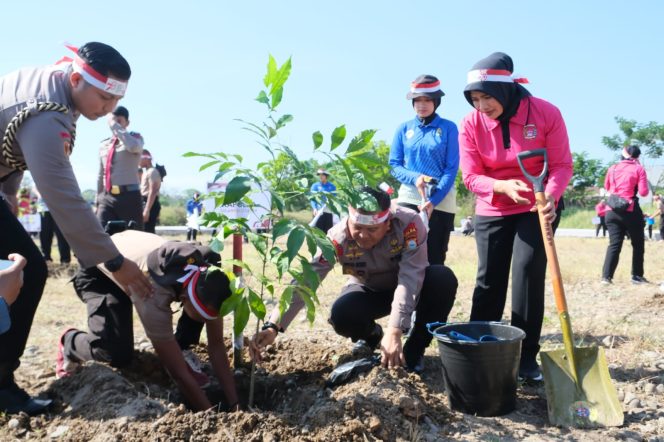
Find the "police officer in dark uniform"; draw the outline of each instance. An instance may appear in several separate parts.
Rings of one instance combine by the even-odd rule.
[[[112,135],[103,141],[100,147],[100,164],[97,189],[97,215],[103,226],[109,221],[122,220],[129,224],[133,222],[136,229],[143,230],[142,202],[138,177],[136,172],[140,161],[144,143],[143,137],[138,132],[131,132],[126,129],[130,123],[128,110],[122,106],[118,106],[112,113],[109,123]]]

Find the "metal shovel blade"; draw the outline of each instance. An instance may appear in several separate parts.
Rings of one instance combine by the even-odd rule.
[[[568,358],[564,349],[541,352],[542,371],[544,376],[549,420],[551,424],[559,426],[571,426],[583,428],[590,428],[622,425],[624,420],[622,408],[611,380],[603,348],[599,347],[574,347],[574,356],[578,379],[578,384],[574,379]]]

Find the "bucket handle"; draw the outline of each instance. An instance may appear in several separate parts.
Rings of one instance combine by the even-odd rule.
[[[442,336],[435,333],[435,329],[448,324],[445,322],[431,322],[433,323],[428,323],[427,322],[426,327],[429,333],[434,336]]]

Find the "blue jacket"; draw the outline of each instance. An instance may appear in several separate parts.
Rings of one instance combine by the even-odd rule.
[[[9,330],[11,323],[9,313],[9,309],[7,304],[5,300],[0,296],[0,334],[2,334]]]
[[[311,188],[311,193],[321,192],[336,193],[336,186],[328,181],[324,184],[320,181],[313,184]],[[326,202],[326,198],[322,197],[320,203],[316,201],[312,200],[311,202],[311,206],[313,209],[320,210]]]
[[[400,125],[395,134],[390,152],[389,163],[392,175],[401,183],[414,185],[419,175],[428,175],[438,180],[438,186],[429,199],[434,207],[444,199],[454,184],[459,165],[459,155],[458,132],[457,126],[452,122],[436,115],[433,121],[425,127],[417,117]]]
[[[192,198],[187,202],[186,209],[188,215],[189,215],[193,214],[195,209],[199,209],[198,210],[199,215],[202,214],[202,210],[203,206],[201,200],[197,201]]]

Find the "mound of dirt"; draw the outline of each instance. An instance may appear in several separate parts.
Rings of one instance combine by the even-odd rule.
[[[440,359],[433,347],[428,348],[423,377],[400,370],[387,370],[377,367],[352,379],[348,383],[330,389],[326,385],[327,377],[337,365],[357,357],[350,354],[349,342],[332,334],[321,333],[314,338],[284,336],[267,350],[265,363],[256,371],[255,400],[252,407],[247,406],[250,366],[244,363],[235,373],[240,397],[245,401],[243,412],[227,413],[219,385],[213,382],[207,393],[216,405],[213,409],[197,413],[191,412],[181,403],[183,399],[151,351],[137,351],[132,365],[119,371],[100,364],[88,364],[68,378],[51,381],[46,394],[56,401],[52,414],[33,418],[26,416],[0,416],[0,436],[4,439],[28,438],[53,440],[132,441],[144,440],[249,441],[259,442],[294,441],[363,441],[518,440],[589,440],[624,439],[631,435],[655,436],[664,432],[658,421],[660,409],[657,376],[650,373],[650,381],[639,388],[627,390],[621,399],[655,400],[649,420],[642,420],[646,414],[628,413],[626,421],[631,429],[604,429],[587,432],[552,427],[547,424],[545,395],[542,387],[521,386],[518,391],[517,410],[503,417],[482,418],[451,411],[444,391]],[[203,346],[195,350],[205,363],[204,370],[212,375]],[[659,365],[660,354],[650,356]],[[30,378],[20,378],[22,386]]]

